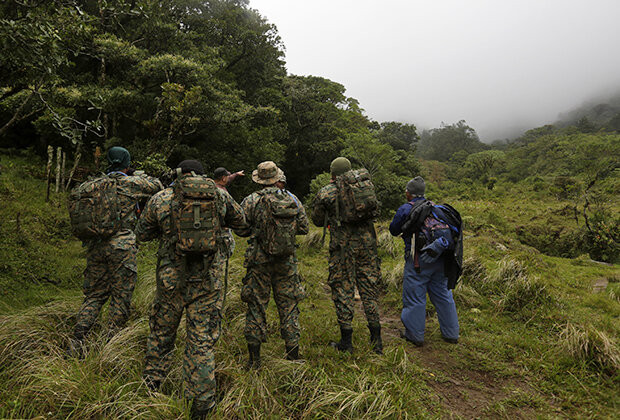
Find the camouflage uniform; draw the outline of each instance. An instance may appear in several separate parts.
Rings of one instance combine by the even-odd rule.
[[[184,258],[176,250],[176,236],[171,223],[171,204],[173,197],[173,188],[168,188],[153,197],[148,203],[136,229],[136,233],[140,241],[148,241],[157,238],[161,239],[158,252],[157,275],[157,291],[150,318],[150,332],[147,342],[146,358],[144,376],[150,383],[161,383],[169,372],[177,329],[184,309],[186,310],[187,336],[183,367],[185,391],[188,397],[196,401],[209,404],[213,404],[216,388],[213,348],[219,338],[222,303],[224,296],[222,292],[222,281],[227,254],[221,246],[203,267],[204,260],[190,261],[184,266]],[[233,228],[242,228],[246,226],[243,211],[229,194],[217,189],[222,205],[219,211],[222,226]]]
[[[330,232],[329,257],[329,274],[328,283],[331,288],[338,322],[341,328],[350,329],[354,313],[354,293],[356,285],[361,297],[366,317],[369,324],[376,325],[380,323],[378,304],[378,285],[380,277],[379,267],[380,263],[377,253],[376,235],[372,219],[358,224],[339,224],[336,218],[336,209],[337,189],[335,183],[331,183],[320,190],[316,197],[312,215],[313,223],[318,226],[323,226],[326,222]]]
[[[248,224],[248,228],[234,231],[240,236],[249,238],[244,265],[247,269],[247,273],[244,279],[241,294],[241,299],[248,304],[246,315],[246,323],[244,331],[248,344],[260,344],[267,341],[267,328],[265,311],[270,297],[270,292],[272,288],[280,320],[280,333],[287,347],[297,347],[300,334],[298,302],[303,299],[304,293],[298,273],[296,256],[292,255],[283,259],[279,257],[272,257],[264,251],[258,242],[257,236],[258,228],[257,223],[261,211],[259,207],[262,194],[275,193],[281,190],[273,186],[269,186],[244,198],[242,204]],[[307,234],[309,229],[309,223],[303,206],[299,200],[291,194],[298,204],[299,212],[297,216],[297,234]]]
[[[110,298],[109,313],[109,323],[114,327],[122,327],[127,321],[130,311],[131,298],[136,282],[137,274],[136,253],[137,255],[136,237],[133,231],[137,218],[136,212],[138,203],[164,188],[158,179],[145,176],[128,176],[121,172],[114,172],[109,175],[116,179],[118,184],[118,195],[121,207],[121,228],[116,234],[104,240],[94,240],[83,242],[88,251],[86,256],[87,264],[84,274],[83,292],[85,296],[84,301],[79,311],[75,332],[75,337],[79,340],[83,339],[86,334],[94,324],[105,302]]]

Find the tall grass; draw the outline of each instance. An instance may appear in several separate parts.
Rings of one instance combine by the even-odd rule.
[[[392,236],[388,229],[384,226],[378,226],[377,231],[377,243],[379,254],[383,256],[388,256],[392,258],[395,258],[400,255],[402,251],[398,244],[399,241],[402,242],[401,238],[396,238]]]
[[[577,360],[583,362],[612,375],[620,372],[620,348],[614,339],[604,332],[590,325],[583,326],[567,323],[563,328],[560,334],[560,345],[567,353]]]
[[[531,278],[527,273],[527,267],[521,262],[508,257],[500,262],[496,270],[481,278],[482,272],[473,271],[472,275],[477,277],[479,281],[470,283],[478,293],[491,297],[498,311],[511,313],[519,315],[530,315],[531,311],[539,311],[554,301],[546,285],[537,278]]]

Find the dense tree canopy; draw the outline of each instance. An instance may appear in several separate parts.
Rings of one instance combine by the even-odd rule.
[[[480,141],[474,129],[463,120],[453,124],[442,124],[440,128],[433,129],[423,132],[420,139],[418,150],[421,157],[434,160],[443,161],[449,160],[455,153],[462,152],[469,154],[484,150],[487,146]]]
[[[290,186],[300,194],[307,194],[311,178],[327,169],[331,160],[349,146],[348,139],[360,136],[385,145],[390,155],[397,149],[401,158],[410,161],[417,138],[415,126],[394,122],[379,124],[367,119],[356,100],[346,96],[344,85],[320,77],[287,75],[282,44],[275,27],[249,6],[247,0],[169,0],[162,2],[139,0],[54,0],[47,2],[32,0],[8,0],[0,8],[0,146],[34,147],[42,154],[47,145],[81,148],[88,161],[96,148],[123,145],[131,150],[134,160],[145,162],[165,162],[170,166],[190,156],[202,160],[210,170],[220,165],[250,171],[261,160],[274,160],[287,171]],[[250,182],[235,187],[247,191]]]

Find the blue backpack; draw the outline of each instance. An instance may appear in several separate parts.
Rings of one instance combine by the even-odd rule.
[[[453,240],[455,244],[454,249],[449,250],[444,252],[444,268],[445,274],[448,279],[448,289],[454,289],[462,273],[463,247],[462,219],[458,211],[448,204],[434,204],[430,201],[423,199],[413,204],[407,219],[401,228],[404,236],[410,236],[418,234],[427,217],[431,217],[448,225],[452,233]]]

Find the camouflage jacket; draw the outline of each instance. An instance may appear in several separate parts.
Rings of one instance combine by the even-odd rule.
[[[337,188],[333,181],[320,190],[315,198],[313,210],[311,217],[314,224],[320,227],[325,226],[329,228],[330,236],[330,250],[349,247],[360,248],[367,248],[372,249],[376,248],[376,236],[373,221],[369,220],[356,224],[352,224],[340,223],[336,217],[336,210]]]
[[[245,255],[245,267],[257,264],[262,264],[271,261],[273,257],[267,254],[258,243],[257,237],[257,225],[259,213],[259,207],[262,194],[281,191],[276,186],[264,187],[260,192],[255,192],[245,198],[241,204],[245,213],[248,226],[244,229],[234,229],[238,236],[249,237],[248,244]],[[297,235],[304,235],[308,233],[309,229],[309,222],[304,208],[300,200],[294,194],[287,192],[297,202],[299,211],[297,215]],[[292,255],[290,260],[296,260],[296,256]]]
[[[155,195],[148,201],[136,228],[137,239],[142,242],[160,238],[158,254],[158,272],[165,271],[163,276],[160,272],[160,277],[172,281],[181,277],[183,257],[176,249],[176,235],[171,220],[171,206],[173,198],[173,188],[169,187]],[[218,211],[222,226],[237,229],[246,227],[245,217],[242,208],[227,192],[217,189],[220,199],[221,206]],[[228,257],[222,246],[221,246],[214,257],[213,265],[221,264]]]
[[[115,249],[127,249],[135,243],[135,236],[134,231],[140,210],[139,203],[144,202],[157,192],[163,189],[163,186],[158,179],[146,175],[132,176],[128,176],[121,172],[113,172],[108,175],[117,181],[118,189],[118,197],[120,202],[121,212],[121,229],[109,239],[106,239],[106,243]],[[90,250],[102,243],[98,239],[84,243]]]

